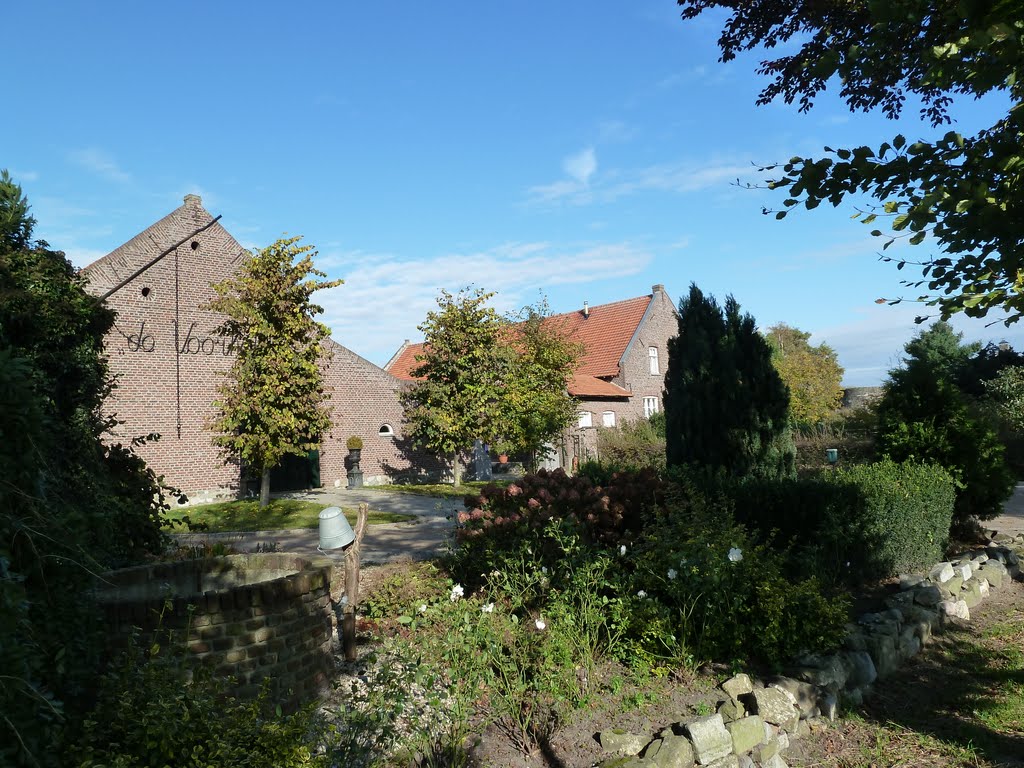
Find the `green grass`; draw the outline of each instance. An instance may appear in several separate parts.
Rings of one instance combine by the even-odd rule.
[[[194,527],[199,524],[206,526],[205,531],[214,532],[272,530],[306,528],[317,528],[319,524],[319,513],[326,507],[321,503],[289,499],[273,499],[265,509],[259,509],[257,500],[241,500],[199,505],[173,510],[168,514],[169,522],[167,529],[173,532],[187,531],[181,521],[186,517]],[[370,509],[368,520],[369,525],[409,521],[415,516],[377,511]],[[356,521],[356,509],[342,509],[352,526]]]
[[[479,493],[481,489],[490,484],[499,485],[508,485],[516,478],[508,477],[489,481],[469,481],[456,486],[449,484],[399,484],[368,486],[363,490],[377,490],[426,496],[456,499],[460,499],[467,495]]]

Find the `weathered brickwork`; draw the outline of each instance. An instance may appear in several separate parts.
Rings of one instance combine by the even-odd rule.
[[[158,433],[161,438],[138,448],[140,454],[167,483],[186,492],[193,502],[240,493],[240,466],[226,459],[214,445],[208,425],[215,415],[217,389],[234,358],[231,340],[212,333],[225,317],[199,308],[214,297],[211,285],[232,276],[249,253],[204,209],[198,196],[189,195],[182,206],[103,258],[82,270],[91,291],[98,296],[115,289],[106,301],[118,314],[115,327],[107,339],[107,354],[118,385],[107,405],[121,422],[112,438],[126,443],[135,437]],[[364,442],[361,465],[365,483],[380,483],[416,471],[436,474],[438,467],[435,460],[412,450],[403,436],[398,390],[402,384],[390,374],[331,340],[324,344],[325,384],[329,392],[334,423],[321,448],[321,482],[328,486],[346,484],[347,437],[357,434]],[[183,238],[180,246],[132,278],[133,274]],[[390,426],[393,436],[381,435],[383,425]],[[188,235],[213,224],[193,237]]]
[[[214,414],[212,404],[222,372],[230,367],[232,356],[229,340],[211,334],[223,317],[198,308],[213,296],[210,284],[230,276],[247,253],[218,223],[183,244],[108,297],[107,302],[117,313],[117,321],[106,342],[111,371],[117,378],[117,387],[107,405],[122,423],[113,436],[125,443],[138,436],[159,433],[160,439],[139,448],[140,455],[172,485],[188,490],[213,489],[228,493],[238,489],[238,465],[225,464],[205,427]],[[93,293],[104,294],[171,245],[213,220],[194,196],[180,208],[83,271]]]
[[[334,663],[332,627],[331,576],[332,564],[326,561],[313,562],[294,555],[260,554],[163,563],[126,569],[104,574],[104,589],[98,596],[115,647],[124,643],[136,627],[147,637],[156,630],[176,632],[176,641],[184,643],[195,666],[203,665],[220,677],[234,676],[240,698],[255,698],[265,680],[269,681],[271,698],[289,711],[319,695],[333,677]],[[193,588],[173,591],[173,585],[193,583]]]
[[[332,426],[321,450],[321,479],[325,486],[344,486],[346,482],[347,438],[358,435],[363,441],[360,465],[366,484],[381,484],[416,473],[435,478],[442,469],[434,457],[413,448],[402,435],[403,411],[398,395],[405,383],[341,345],[331,341],[326,344],[325,383],[331,394]]]

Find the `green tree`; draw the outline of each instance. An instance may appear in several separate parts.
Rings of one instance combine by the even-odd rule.
[[[0,764],[57,765],[65,709],[75,714],[89,696],[103,649],[103,630],[90,595],[95,573],[133,563],[163,550],[162,513],[166,511],[160,483],[129,447],[102,440],[114,422],[101,412],[112,385],[103,355],[103,339],[115,319],[111,310],[85,290],[81,279],[62,253],[32,239],[34,222],[22,191],[5,172],[0,172],[0,467],[0,698]]]
[[[559,435],[575,419],[578,405],[568,392],[568,381],[579,365],[583,347],[569,338],[565,329],[551,314],[545,298],[536,305],[529,305],[508,320],[515,325],[502,336],[509,359],[504,382],[502,433],[497,445],[507,451],[524,451],[528,456],[528,468],[534,469],[553,438]]]
[[[219,434],[213,440],[229,456],[237,458],[261,477],[260,508],[267,506],[270,498],[270,471],[288,454],[303,456],[318,447],[331,422],[322,379],[322,342],[330,335],[327,327],[313,318],[324,310],[310,299],[315,292],[342,284],[342,280],[326,281],[315,279],[327,276],[313,266],[314,248],[310,245],[299,245],[300,236],[279,240],[267,248],[256,250],[235,276],[213,286],[216,295],[205,307],[228,316],[215,332],[235,340],[237,355],[224,383],[219,386],[220,399],[214,403],[219,412],[210,427]]]
[[[739,3],[728,0],[678,0],[684,19],[693,19],[705,10],[723,8],[731,12],[718,40],[722,62],[750,49],[782,49],[787,53],[761,63],[758,72],[773,79],[756,100],[762,106],[779,97],[806,112],[829,83],[837,86],[851,110],[881,109],[888,118],[899,117],[909,97],[921,103],[921,115],[934,129],[953,120],[954,96],[975,99],[994,92],[1008,98],[1011,107],[994,125],[967,136],[954,131],[911,142],[900,134],[877,147],[827,148],[821,159],[794,157],[786,164],[767,166],[768,186],[788,194],[776,218],[800,203],[810,210],[825,202],[837,207],[848,195],[868,194],[879,203],[860,217],[865,224],[888,219],[888,234],[877,228],[871,233],[884,239],[883,250],[900,238],[914,245],[929,241],[939,254],[916,262],[894,257],[898,268],[912,262],[921,268],[923,278],[903,284],[929,291],[917,299],[938,307],[943,319],[957,312],[980,317],[995,307],[1008,310],[1007,325],[1024,314],[1024,111],[1021,107],[1024,94],[1024,19],[1018,2],[978,0],[860,0],[792,3],[779,0]]]
[[[771,361],[771,348],[755,327],[754,319],[748,314],[741,314],[739,306],[730,295],[723,310],[712,297],[705,297],[695,284],[679,306],[678,335],[669,341],[669,358],[664,399],[666,424],[666,455],[668,467],[693,465],[734,476],[787,477],[794,474],[795,449],[789,427],[787,389]]]
[[[773,350],[773,363],[789,390],[790,400],[790,415],[795,423],[809,425],[820,423],[837,409],[844,394],[841,385],[844,370],[838,361],[836,352],[825,343],[813,347],[809,342],[811,334],[789,326],[782,322],[769,328],[766,337]]]
[[[1024,432],[1024,366],[1017,366],[1004,367],[994,378],[984,383],[987,395],[994,404],[999,417],[1012,429],[1018,432]]]
[[[998,439],[996,429],[982,409],[976,408],[955,383],[958,374],[978,345],[961,345],[962,334],[956,334],[946,322],[936,322],[905,346],[907,355],[902,366],[890,372],[883,397],[877,408],[879,422],[878,451],[898,462],[913,460],[938,463],[958,481],[954,520],[964,522],[973,517],[988,519],[999,514],[1003,503],[1012,493],[1014,478],[1005,461],[1003,446]]]
[[[450,458],[454,485],[461,483],[462,471],[460,453],[472,446],[474,439],[494,442],[515,425],[504,423],[503,397],[508,373],[512,360],[505,339],[507,324],[487,302],[494,294],[478,289],[461,291],[455,296],[443,290],[437,300],[438,309],[428,313],[425,322],[418,327],[425,337],[423,354],[417,357],[418,365],[409,373],[416,378],[400,395],[411,438],[415,444]]]

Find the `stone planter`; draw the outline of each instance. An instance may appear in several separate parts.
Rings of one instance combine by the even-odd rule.
[[[348,489],[363,488],[363,474],[360,468],[361,453],[361,449],[350,449],[347,472]]]

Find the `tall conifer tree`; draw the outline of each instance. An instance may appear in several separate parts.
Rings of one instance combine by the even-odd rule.
[[[770,347],[756,329],[753,317],[740,313],[739,305],[730,295],[723,310],[712,297],[706,297],[694,283],[688,296],[679,303],[679,334],[670,340],[665,396],[667,466],[690,465],[733,476],[785,477],[793,475],[795,451],[788,425],[788,392],[772,363]]]

